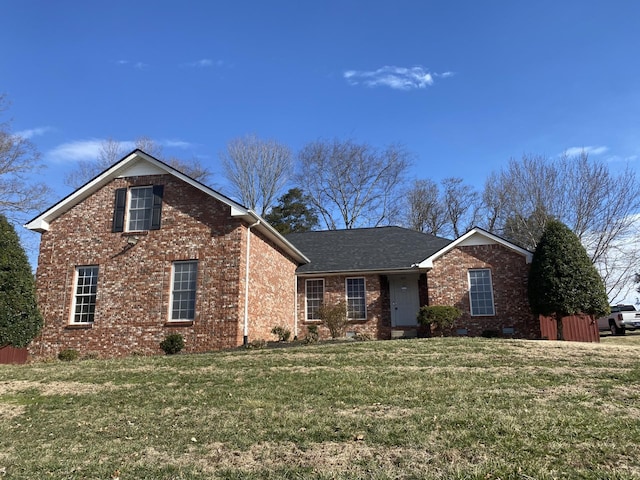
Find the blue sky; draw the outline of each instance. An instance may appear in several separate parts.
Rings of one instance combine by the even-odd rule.
[[[231,138],[251,133],[286,143],[294,149],[319,138],[351,138],[378,146],[399,142],[416,155],[411,176],[436,180],[457,175],[480,189],[488,174],[525,153],[556,156],[567,150],[587,149],[592,157],[607,160],[613,170],[640,163],[640,27],[640,2],[634,1],[309,1],[63,1],[3,0],[0,36],[0,89],[12,102],[13,129],[26,135],[37,145],[47,166],[46,178],[56,190],[57,200],[71,191],[61,180],[79,159],[92,158],[100,141],[109,137],[126,142],[145,135],[164,145],[165,153],[187,159],[196,157],[214,172],[213,186],[226,192],[217,156]]]

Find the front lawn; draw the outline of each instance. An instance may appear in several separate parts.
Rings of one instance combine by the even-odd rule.
[[[196,355],[29,364],[25,366],[0,366],[0,477],[19,479],[260,479],[265,478],[372,479],[419,478],[465,479],[640,478],[640,344],[516,341],[495,339],[445,338],[333,344],[268,350],[247,350]]]

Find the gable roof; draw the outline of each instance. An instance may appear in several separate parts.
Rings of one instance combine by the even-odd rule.
[[[42,233],[49,230],[51,222],[87,198],[115,178],[119,178],[133,176],[170,174],[176,177],[230,207],[230,215],[241,219],[263,234],[299,263],[305,263],[310,260],[255,212],[247,208],[179,171],[139,149],[136,149],[109,168],[25,224],[25,228]]]
[[[297,274],[308,274],[350,272],[399,271],[416,269],[419,262],[433,255],[451,243],[450,240],[399,227],[390,226],[356,229],[317,231],[290,234],[285,237],[310,259],[310,263],[298,267]]]
[[[479,227],[474,227],[466,233],[450,243],[439,251],[435,252],[420,262],[419,267],[425,269],[433,268],[433,261],[445,254],[454,248],[461,246],[466,246],[485,245],[498,244],[512,251],[525,257],[526,263],[531,263],[533,255],[533,253]]]

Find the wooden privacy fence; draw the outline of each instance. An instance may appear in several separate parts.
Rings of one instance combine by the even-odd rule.
[[[22,364],[26,363],[28,355],[27,348],[16,348],[8,345],[6,346],[0,347],[0,364]]]
[[[592,316],[581,314],[563,317],[563,332],[564,340],[568,341],[587,342],[600,342],[600,336],[596,320]],[[557,340],[557,326],[555,317],[539,316],[540,323],[541,335],[543,339]]]

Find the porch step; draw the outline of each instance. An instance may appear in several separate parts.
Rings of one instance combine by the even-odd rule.
[[[395,328],[391,330],[391,339],[410,338],[417,338],[417,328],[411,328],[401,329]]]

